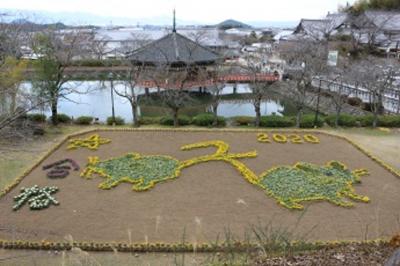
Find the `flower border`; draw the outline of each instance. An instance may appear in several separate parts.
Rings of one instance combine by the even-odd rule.
[[[55,250],[69,250],[73,247],[79,248],[85,251],[107,251],[134,252],[214,252],[226,250],[226,246],[222,245],[202,244],[198,245],[188,244],[173,244],[155,243],[135,244],[108,242],[60,242],[38,241],[16,240],[0,240],[0,248],[7,249]],[[133,132],[218,132],[241,133],[281,132],[296,134],[307,132],[320,134],[341,139],[352,145],[358,150],[377,163],[396,177],[400,178],[400,172],[371,153],[355,142],[344,136],[318,130],[298,129],[288,129],[284,130],[268,129],[208,129],[186,128],[180,129],[158,128],[100,128],[90,129],[67,135],[57,144],[51,148],[38,160],[31,167],[26,170],[19,176],[13,182],[0,192],[0,199],[13,189],[18,186],[20,182],[45,160],[55,151],[72,138],[91,133],[100,131]],[[384,239],[380,238],[375,240],[361,241],[315,241],[308,244],[313,247],[317,248],[330,247],[336,247],[341,245],[354,244],[360,244],[381,245],[389,244],[389,239]],[[247,251],[251,248],[259,248],[258,244],[242,244],[237,246],[237,251]]]
[[[7,249],[45,250],[68,251],[74,248],[78,248],[84,251],[109,252],[135,252],[139,253],[156,252],[195,252],[199,253],[230,252],[241,252],[256,251],[260,249],[259,243],[253,243],[237,241],[230,243],[223,242],[219,244],[217,243],[191,243],[187,242],[179,243],[164,243],[160,242],[154,243],[135,243],[113,242],[92,242],[94,241],[84,242],[75,241],[63,242],[35,241],[14,240],[0,240],[0,248]],[[309,251],[310,249],[333,248],[352,244],[378,246],[390,244],[390,240],[378,238],[374,240],[356,241],[352,240],[344,241],[325,241],[305,242],[293,241],[289,243],[293,248],[299,248],[306,247]]]

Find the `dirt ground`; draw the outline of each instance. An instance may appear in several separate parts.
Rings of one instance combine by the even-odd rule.
[[[63,241],[67,235],[78,241],[165,242],[179,242],[184,234],[187,241],[193,242],[214,241],[218,235],[222,237],[227,230],[241,237],[253,224],[272,224],[276,227],[289,228],[299,236],[307,234],[307,240],[360,240],[391,236],[400,230],[400,193],[400,180],[346,142],[335,137],[320,134],[321,144],[258,144],[255,132],[187,132],[151,131],[149,132],[100,132],[101,136],[112,140],[111,144],[102,146],[97,152],[84,149],[67,152],[65,144],[28,175],[18,187],[0,199],[0,239],[19,239]],[[256,149],[259,154],[257,158],[243,160],[252,170],[258,174],[276,165],[291,165],[299,161],[323,164],[331,160],[336,160],[346,163],[350,169],[367,168],[371,174],[362,179],[362,184],[355,186],[356,192],[371,197],[371,203],[356,203],[354,207],[349,209],[338,207],[326,202],[313,202],[308,204],[305,212],[289,210],[280,206],[260,189],[250,184],[231,166],[223,162],[212,162],[197,165],[183,170],[179,178],[165,183],[161,183],[148,192],[132,192],[130,184],[121,184],[108,192],[97,188],[102,179],[84,180],[75,173],[62,180],[48,180],[40,166],[68,157],[75,159],[81,166],[85,165],[88,156],[96,155],[103,159],[122,155],[129,152],[137,152],[148,155],[161,154],[169,155],[182,160],[205,154],[214,153],[212,148],[196,150],[186,152],[180,151],[180,146],[206,140],[222,140],[230,144],[232,152],[247,152]],[[12,212],[13,198],[22,186],[28,187],[34,185],[57,185],[61,191],[55,195],[61,205],[37,212],[30,211],[26,206],[17,212]]]

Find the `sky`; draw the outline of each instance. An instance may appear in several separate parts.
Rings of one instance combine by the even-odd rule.
[[[347,1],[351,4],[356,0],[244,0],[240,1],[236,0],[139,0],[42,0],[0,0],[0,9],[30,10],[52,12],[74,12],[87,13],[91,15],[107,17],[121,17],[134,19],[171,16],[172,9],[176,7],[178,20],[187,21],[191,21],[208,24],[216,23],[229,18],[247,22],[252,21],[297,21],[303,18],[320,18],[327,14],[328,11],[332,12],[336,11],[339,5],[345,5]]]

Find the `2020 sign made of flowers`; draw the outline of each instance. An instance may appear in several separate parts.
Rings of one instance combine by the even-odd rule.
[[[255,158],[257,154],[256,150],[244,153],[229,153],[229,145],[222,141],[216,140],[197,143],[183,146],[181,150],[186,151],[199,148],[216,147],[217,151],[213,154],[196,157],[185,161],[180,161],[172,157],[163,155],[142,155],[138,153],[131,153],[118,157],[105,160],[100,160],[97,156],[89,157],[89,161],[81,176],[88,179],[99,176],[105,179],[98,187],[102,189],[110,189],[122,183],[131,183],[133,191],[145,191],[151,189],[158,183],[177,178],[180,174],[181,170],[197,164],[213,161],[222,161],[231,165],[250,183],[261,188],[281,205],[290,209],[304,209],[301,203],[307,201],[324,200],[336,205],[344,207],[353,207],[353,203],[346,200],[346,198],[363,202],[370,202],[368,197],[356,194],[352,184],[361,182],[361,177],[368,174],[367,169],[359,169],[351,171],[342,163],[335,161],[330,162],[322,166],[301,162],[297,163],[293,166],[279,166],[272,168],[258,176],[239,160],[245,158]]]

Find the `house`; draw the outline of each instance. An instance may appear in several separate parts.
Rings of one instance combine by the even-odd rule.
[[[296,40],[307,38],[317,40],[321,40],[333,36],[343,35],[352,36],[357,39],[358,43],[364,44],[373,45],[380,49],[384,50],[388,52],[393,51],[399,51],[400,43],[400,11],[367,11],[358,15],[354,15],[349,13],[330,13],[323,19],[302,19],[289,39]]]
[[[294,34],[298,36],[300,38],[311,38],[317,40],[321,40],[323,39],[334,30],[334,25],[332,25],[332,21],[328,19],[301,19],[300,23],[298,25],[293,33]]]
[[[398,51],[400,44],[400,12],[388,11],[367,11],[353,19],[353,25],[358,31],[360,35],[360,42],[364,44],[369,44],[377,46],[380,49],[386,50],[397,49]]]

